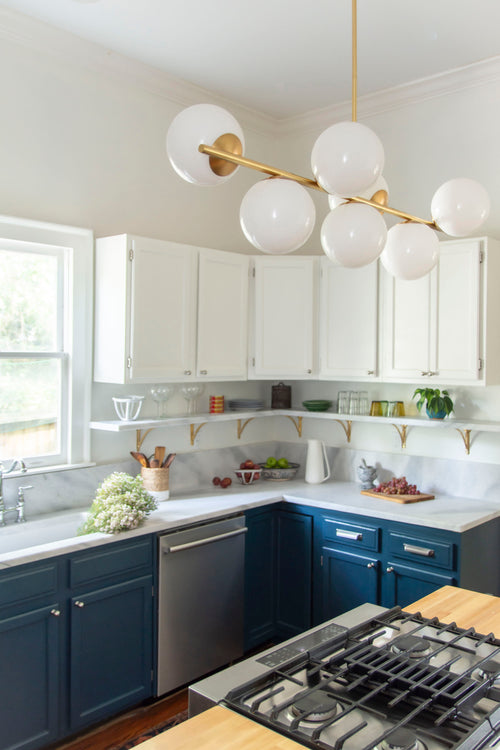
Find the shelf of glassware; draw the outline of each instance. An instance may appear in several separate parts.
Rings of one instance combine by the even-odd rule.
[[[219,414],[200,413],[160,418],[140,419],[133,421],[111,420],[90,422],[91,429],[115,432],[136,430],[138,451],[146,435],[153,429],[163,427],[190,426],[191,445],[202,426],[211,423],[237,421],[237,434],[238,440],[247,426],[254,418],[277,417],[286,417],[292,421],[300,438],[302,434],[302,421],[304,417],[309,419],[333,421],[339,424],[344,431],[347,442],[350,442],[354,422],[367,422],[381,425],[388,424],[393,426],[399,434],[402,448],[406,448],[406,441],[409,428],[454,429],[461,435],[467,454],[470,454],[471,432],[500,432],[500,422],[450,418],[443,420],[433,420],[419,416],[388,417],[342,414],[330,412],[313,412],[295,409],[267,409],[255,411],[236,411]]]

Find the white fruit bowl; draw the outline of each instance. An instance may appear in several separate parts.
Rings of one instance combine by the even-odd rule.
[[[281,468],[277,467],[269,468],[265,464],[261,464],[262,478],[266,480],[279,481],[285,481],[293,479],[296,475],[301,464],[289,462],[289,466],[286,468]]]
[[[236,477],[240,483],[246,485],[251,484],[259,479],[262,473],[260,467],[255,469],[241,469],[235,470]]]

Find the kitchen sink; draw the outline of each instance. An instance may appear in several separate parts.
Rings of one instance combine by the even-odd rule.
[[[78,530],[88,516],[88,512],[80,511],[66,511],[50,514],[18,524],[11,522],[0,528],[0,554],[17,551],[37,546],[70,539],[77,536]]]

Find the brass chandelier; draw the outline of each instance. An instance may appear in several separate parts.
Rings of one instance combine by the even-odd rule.
[[[388,186],[383,177],[384,150],[379,138],[371,129],[357,121],[357,0],[352,1],[352,120],[334,124],[319,135],[312,149],[311,162],[314,180],[247,158],[244,154],[244,135],[239,123],[226,109],[210,104],[194,105],[180,112],[171,123],[166,140],[167,154],[174,169],[184,180],[200,185],[215,185],[227,181],[239,166],[255,169],[269,177],[254,184],[243,198],[240,209],[240,221],[244,234],[253,246],[265,253],[282,254],[298,250],[311,235],[315,221],[315,207],[307,188],[328,193],[330,210],[321,226],[321,242],[324,253],[335,263],[354,268],[366,265],[379,257],[390,274],[403,279],[416,279],[430,272],[438,261],[439,243],[435,229],[453,237],[465,236],[477,230],[489,214],[489,197],[482,185],[469,178],[452,179],[440,186],[432,198],[430,221],[388,206]],[[383,216],[384,212],[404,220],[387,230]]]

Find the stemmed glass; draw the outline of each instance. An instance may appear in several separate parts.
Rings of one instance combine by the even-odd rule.
[[[201,396],[204,391],[205,387],[203,384],[189,384],[181,387],[181,392],[183,396],[187,402],[187,414],[192,414],[196,413],[196,400]]]
[[[151,387],[150,394],[153,400],[157,405],[157,417],[161,418],[166,416],[166,403],[174,393],[177,388],[173,385],[159,385]]]

